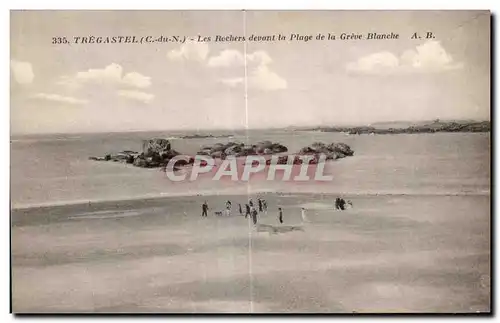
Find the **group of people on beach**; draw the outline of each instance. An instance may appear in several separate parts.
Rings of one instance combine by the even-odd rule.
[[[254,224],[257,224],[257,217],[259,212],[261,213],[263,212],[267,214],[268,209],[268,205],[266,199],[257,198],[257,204],[254,204],[254,202],[251,198],[245,206],[245,210],[243,210],[242,204],[239,203],[238,206],[239,215],[244,216],[246,218],[251,217]],[[222,216],[228,216],[232,215],[232,203],[229,199],[226,203],[226,207],[225,211],[214,211],[215,215]],[[208,217],[208,203],[205,201],[202,205],[202,217]]]
[[[268,210],[268,205],[266,200],[261,198],[257,198],[257,204],[255,205],[253,200],[249,199],[248,203],[244,206],[246,210],[243,210],[242,204],[238,202],[238,207],[239,215],[246,218],[250,217],[254,225],[256,225],[258,220],[258,214],[264,212],[266,215]],[[346,210],[348,206],[352,207],[352,203],[349,199],[347,202],[344,198],[337,197],[335,200],[335,210]],[[226,211],[215,211],[214,214],[218,216],[231,216],[232,212],[232,203],[229,199],[226,203]],[[207,217],[209,208],[206,200],[202,205],[202,217]],[[277,219],[280,224],[284,223],[283,215],[283,211],[282,207],[278,207],[278,217]],[[302,207],[301,212],[302,222],[310,222],[306,214],[306,209]]]
[[[246,220],[249,216],[252,220],[253,224],[257,224],[257,218],[258,214],[263,212],[267,214],[267,201],[258,197],[256,205],[252,199],[249,199],[245,205],[245,209],[243,211],[243,206],[238,202],[238,209],[239,215],[243,216],[244,214]],[[220,216],[228,216],[232,215],[232,210],[233,206],[232,202],[228,200],[226,203],[226,209],[223,211],[215,211],[214,214]],[[201,216],[204,217],[208,216],[208,204],[206,200],[201,207]],[[281,214],[281,218],[283,217]]]

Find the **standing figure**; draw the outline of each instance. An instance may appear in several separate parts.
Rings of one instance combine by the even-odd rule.
[[[202,217],[207,217],[208,205],[206,200],[202,205]]]
[[[301,213],[302,221],[305,222],[310,222],[308,218],[307,217],[305,208],[301,208]]]
[[[254,206],[253,201],[252,199],[249,199],[249,206],[252,207]]]
[[[251,208],[249,204],[245,204],[246,209],[245,218],[247,218],[250,214],[251,216]]]
[[[257,213],[258,215],[257,209],[252,206],[250,210],[250,216],[252,217],[252,221],[255,226],[257,223]]]
[[[226,215],[229,216],[231,215],[231,209],[232,205],[231,201],[228,200],[226,203]]]
[[[243,215],[242,208],[241,204],[239,202],[238,206],[239,210],[239,214],[242,215]]]
[[[283,211],[281,207],[279,207],[278,210],[279,210],[278,219],[281,224],[283,223]]]
[[[258,204],[259,212],[263,212],[263,206],[262,199],[260,198],[258,198]]]
[[[267,202],[266,200],[262,200],[263,208],[265,213],[267,214],[267,211],[268,207]]]
[[[346,208],[346,201],[342,198],[340,198],[339,201],[339,206],[340,210],[345,210]]]
[[[254,226],[255,225],[257,224],[257,217],[258,213],[256,208],[252,207],[251,210],[251,215]]]
[[[335,200],[335,210],[339,210],[340,209],[340,205],[339,201],[340,203],[340,199],[338,196]]]

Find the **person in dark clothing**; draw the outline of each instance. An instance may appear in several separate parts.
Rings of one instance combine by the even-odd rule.
[[[239,202],[238,206],[240,215],[243,215],[242,208],[241,204]]]
[[[340,205],[339,200],[340,202],[340,198],[338,196],[335,200],[335,209],[338,210],[339,210],[340,206],[338,205]]]
[[[253,201],[251,198],[249,201],[249,206],[252,207],[254,206]]]
[[[281,207],[278,209],[279,211],[278,219],[281,224],[283,223],[283,211]]]
[[[259,198],[258,200],[258,204],[259,212],[263,212],[263,206],[262,199]]]
[[[341,210],[345,210],[345,206],[346,202],[343,198],[340,198],[339,201],[339,206]]]
[[[253,224],[256,225],[257,223],[257,217],[258,213],[257,209],[252,207],[251,213]]]
[[[247,218],[251,213],[251,208],[249,204],[245,204],[246,209],[245,218]]]
[[[206,201],[202,204],[202,217],[207,217],[208,205]]]
[[[226,216],[230,216],[231,215],[231,211],[232,205],[231,201],[228,200],[226,203]]]

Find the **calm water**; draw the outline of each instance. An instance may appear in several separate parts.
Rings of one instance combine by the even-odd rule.
[[[490,133],[440,134],[353,136],[335,133],[270,131],[255,131],[247,133],[238,133],[232,138],[178,139],[179,133],[126,133],[36,136],[13,137],[11,145],[11,198],[13,207],[93,200],[119,199],[176,194],[191,194],[203,191],[219,193],[234,193],[252,190],[265,190],[299,192],[325,192],[355,194],[489,194],[490,184]],[[98,156],[123,150],[141,150],[141,140],[154,137],[172,138],[172,147],[182,153],[193,154],[203,145],[231,141],[256,142],[262,140],[277,141],[287,146],[290,152],[296,152],[301,148],[316,141],[330,142],[343,142],[354,148],[355,156],[336,161],[332,165],[334,180],[325,184],[306,183],[262,182],[246,185],[208,180],[176,184],[168,180],[163,173],[155,169],[142,169],[118,163],[89,161],[88,156]]]
[[[224,195],[207,197],[196,196],[148,201],[126,201],[98,204],[14,210],[12,214],[12,247],[13,307],[16,312],[283,312],[485,312],[490,310],[490,237],[489,184],[490,134],[451,134],[372,136],[345,136],[341,134],[268,132],[251,134],[230,139],[255,142],[266,139],[282,142],[293,152],[315,141],[348,143],[355,151],[356,156],[332,162],[334,180],[326,184],[269,182],[252,183],[250,187],[208,180],[175,185],[157,170],[141,169],[122,164],[88,161],[88,156],[129,149],[140,150],[141,139],[163,134],[137,134],[90,135],[61,138],[14,138],[12,145],[12,206],[83,200],[121,199],[150,195],[193,193],[210,189],[214,192],[236,194],[238,190],[315,191],[345,192],[356,207],[343,212],[333,212],[333,197],[321,194],[267,194],[270,213],[260,215],[260,223],[278,225],[275,212],[279,206],[284,208],[286,225],[303,225],[304,231],[273,235],[255,231],[243,216],[200,218],[200,205],[204,199],[216,210],[230,197]],[[224,140],[204,139],[200,140],[173,140],[173,147],[181,152],[193,153],[202,145]],[[301,224],[300,207],[306,207],[311,223]],[[230,196],[234,203],[246,203],[248,195]],[[389,193],[409,195],[371,196],[364,193]]]

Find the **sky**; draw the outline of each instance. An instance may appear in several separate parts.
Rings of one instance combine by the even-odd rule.
[[[190,11],[11,11],[11,75],[11,134],[208,129],[233,129],[368,124],[377,122],[446,119],[490,120],[490,14],[486,11]],[[151,36],[156,37],[174,35],[191,38],[211,37],[211,41],[204,42],[129,44],[53,44],[52,37],[65,37],[73,42],[75,37]],[[287,40],[270,42],[214,42],[215,36],[265,36],[283,34]],[[398,39],[374,40],[339,40],[341,34],[391,33],[400,34]],[[290,34],[312,35],[313,41],[290,41]],[[318,33],[335,35],[337,40],[314,40]],[[425,39],[426,32],[432,32],[435,38]],[[416,32],[422,39],[411,39]]]

